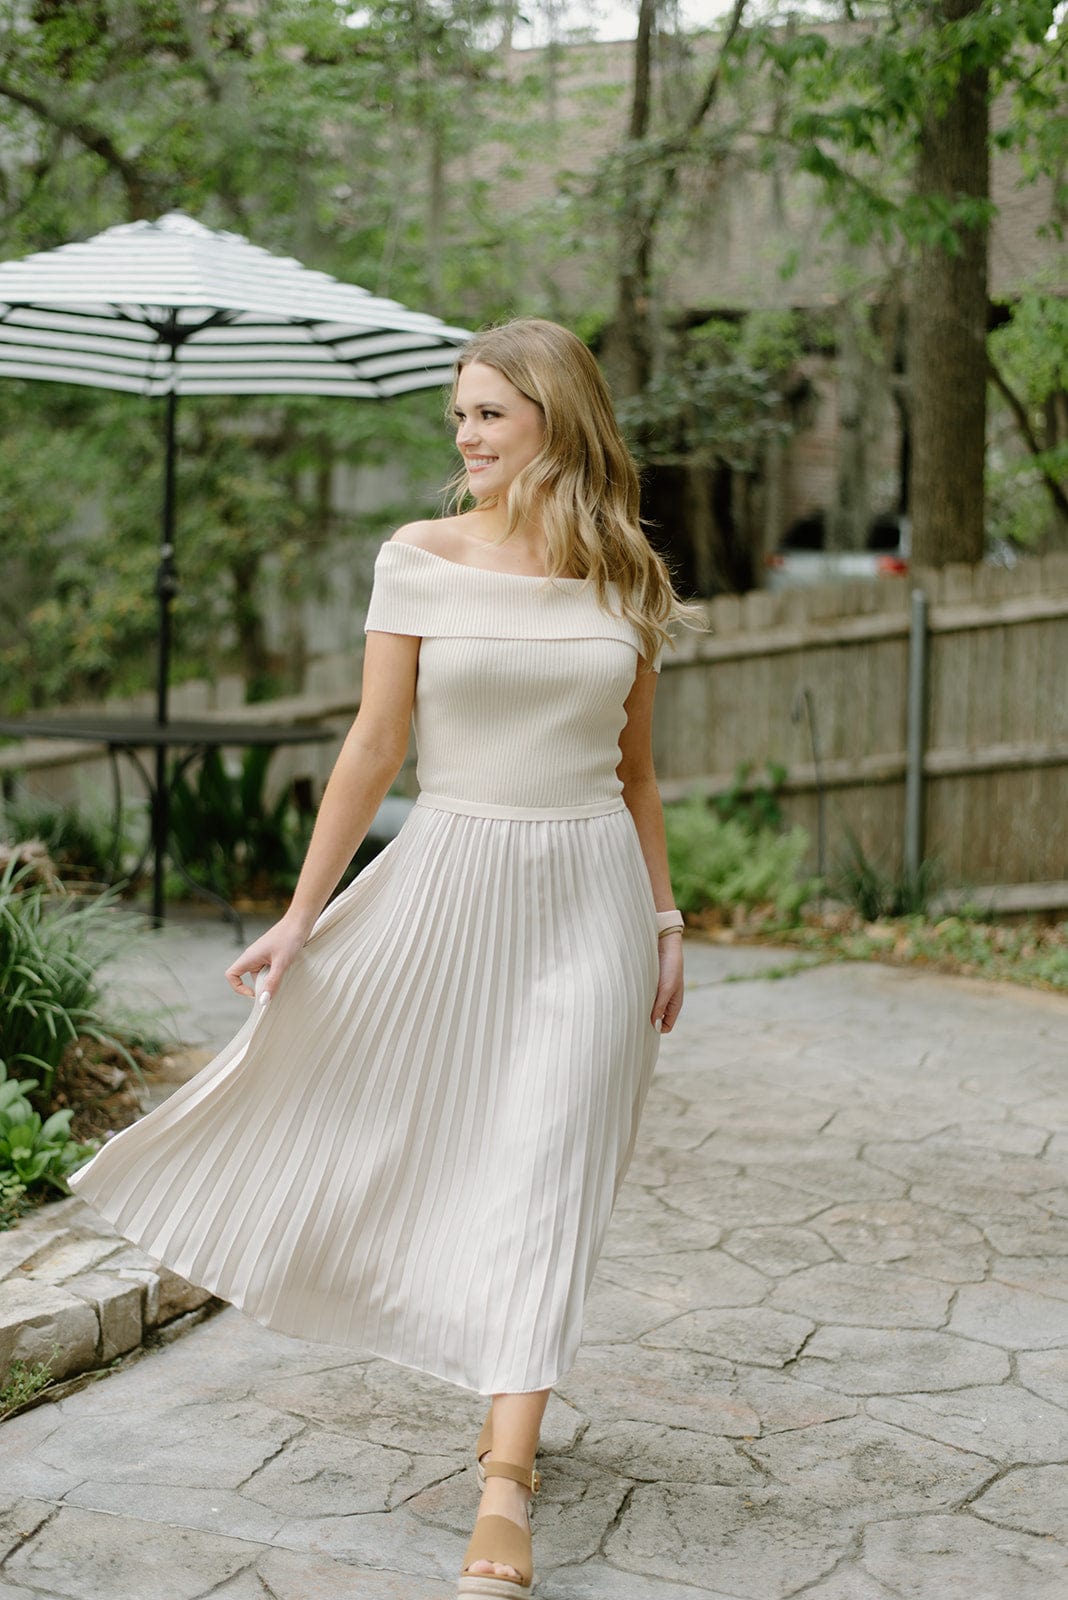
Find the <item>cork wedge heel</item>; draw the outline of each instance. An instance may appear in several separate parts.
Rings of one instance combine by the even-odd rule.
[[[529,1600],[533,1590],[533,1558],[530,1526],[524,1529],[507,1517],[490,1514],[478,1518],[466,1553],[457,1591],[458,1596],[491,1597],[495,1600]],[[484,1464],[485,1477],[497,1476],[510,1479],[527,1487],[532,1497],[540,1490],[540,1474],[535,1470],[491,1459]],[[519,1575],[518,1580],[470,1573],[468,1568],[480,1561],[512,1567]]]

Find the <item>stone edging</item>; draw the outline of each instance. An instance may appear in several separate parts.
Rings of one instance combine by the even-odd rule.
[[[213,1299],[209,1292],[193,1286],[122,1239],[82,1200],[75,1196],[46,1206],[0,1236],[0,1386],[7,1382],[14,1364],[49,1363],[52,1380],[64,1379],[100,1367],[140,1346],[147,1334]]]

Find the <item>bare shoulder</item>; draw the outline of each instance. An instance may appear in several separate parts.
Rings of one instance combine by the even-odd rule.
[[[449,517],[420,520],[403,525],[392,534],[390,542],[415,545],[433,554],[449,559],[457,559],[462,537],[459,525],[461,518]]]

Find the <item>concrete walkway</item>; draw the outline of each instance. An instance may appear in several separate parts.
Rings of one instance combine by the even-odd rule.
[[[725,981],[772,966],[776,953],[689,944],[685,1016],[664,1048],[641,1139],[589,1303],[585,1347],[548,1411],[536,1529],[539,1600],[1060,1600],[1068,1593],[1068,1004],[1055,997],[877,967],[829,966],[777,981]],[[57,1403],[43,1405],[0,1426],[0,1600],[449,1600],[477,1498],[468,1452],[482,1413],[477,1397],[356,1353],[285,1339],[227,1309],[168,1346]],[[234,1026],[226,993],[204,987],[231,957],[226,937],[207,925],[198,936],[167,937],[176,982],[208,1042]]]

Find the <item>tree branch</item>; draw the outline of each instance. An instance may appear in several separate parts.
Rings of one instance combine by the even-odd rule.
[[[74,138],[92,153],[98,156],[118,174],[125,188],[130,216],[134,220],[150,217],[157,208],[155,201],[155,187],[139,167],[121,152],[107,132],[88,121],[63,109],[40,94],[24,89],[4,78],[0,78],[0,95],[29,111],[51,127]]]
[[[1029,453],[1037,460],[1038,469],[1044,484],[1060,517],[1068,523],[1068,496],[1060,483],[1041,463],[1042,447],[1034,432],[1024,403],[1011,387],[993,360],[988,355],[988,371],[990,379],[1005,400],[1012,414]]]
[[[722,84],[724,65],[741,25],[748,0],[736,0],[721,42],[714,65],[702,93],[694,104],[682,131],[669,147],[670,157],[661,170],[659,186],[651,200],[647,212],[647,229],[651,232],[677,188],[682,161],[694,138],[716,103]]]

